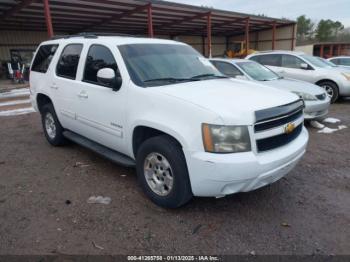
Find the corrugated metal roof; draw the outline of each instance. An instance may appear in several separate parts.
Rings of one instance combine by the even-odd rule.
[[[211,11],[212,31],[212,35],[225,35],[230,36],[244,33],[246,20],[250,18],[250,31],[257,31],[271,28],[274,22],[277,27],[296,23],[293,21],[227,11],[156,0],[66,0],[50,0],[50,8],[54,30],[57,32],[76,33],[86,31],[113,32],[133,34],[138,34],[142,35],[147,33],[147,13],[146,6],[152,4],[152,12],[154,33],[158,35],[205,35],[207,28],[207,14]],[[43,0],[1,0],[0,5],[0,30],[21,30],[46,31]]]

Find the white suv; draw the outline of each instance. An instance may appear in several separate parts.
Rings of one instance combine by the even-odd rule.
[[[335,102],[339,96],[350,96],[350,73],[345,69],[337,68],[328,64],[317,57],[308,55],[302,52],[284,51],[263,51],[265,52],[260,52],[249,55],[246,58],[260,63],[268,67],[277,73],[284,77],[292,78],[309,82],[316,84],[324,88],[331,98],[331,102]]]
[[[304,154],[309,136],[303,124],[303,102],[296,95],[244,81],[227,79],[196,51],[186,44],[168,40],[126,37],[86,35],[50,40],[41,44],[37,50],[31,66],[30,83],[32,104],[41,113],[44,132],[47,139],[54,146],[63,145],[67,139],[89,148],[113,161],[126,166],[136,166],[137,175],[144,192],[157,204],[166,207],[177,207],[189,201],[192,196],[210,196],[219,197],[242,191],[246,192],[274,182],[287,174]]]

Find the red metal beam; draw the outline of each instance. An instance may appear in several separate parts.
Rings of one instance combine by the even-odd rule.
[[[274,20],[272,28],[272,50],[275,50],[276,36],[276,23]]]
[[[154,34],[153,32],[153,28],[152,11],[152,6],[150,3],[147,8],[147,14],[148,30],[148,36],[151,38],[153,38]]]
[[[245,29],[245,38],[246,48],[246,52],[245,50],[246,55],[248,55],[249,45],[249,26],[250,20],[249,16],[246,20]]]
[[[211,19],[212,15],[210,11],[207,15],[207,43],[208,53],[208,57],[211,58],[212,52],[211,48],[212,48],[211,29]]]
[[[20,11],[28,6],[32,3],[36,1],[33,0],[25,0],[18,4],[17,4],[12,8],[4,12],[1,17],[0,20],[1,21],[13,16],[14,16]]]
[[[320,46],[320,57],[323,57],[324,53],[324,46],[322,43]]]
[[[333,47],[335,46],[331,45],[330,46],[329,57],[332,57],[333,55]]]
[[[51,15],[50,11],[49,0],[43,0],[44,6],[45,19],[46,21],[47,31],[49,38],[53,37],[54,34],[53,29]]]

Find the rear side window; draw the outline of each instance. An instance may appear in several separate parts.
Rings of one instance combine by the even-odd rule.
[[[341,64],[340,63],[340,59],[333,59],[329,61],[331,61],[331,62],[337,65]]]
[[[350,58],[341,58],[339,62],[337,63],[340,65],[350,66]]]
[[[63,50],[61,54],[61,56],[57,64],[56,70],[56,74],[61,77],[72,79],[75,79],[81,52],[84,45],[80,44],[68,44]]]
[[[233,78],[239,75],[243,75],[235,66],[229,63],[225,62],[214,61],[212,62],[219,71],[223,74],[230,77],[234,77]]]
[[[39,50],[38,50],[33,62],[31,70],[32,71],[44,73],[47,71],[51,61],[58,47],[58,45],[56,44],[54,45],[44,45],[40,46]]]
[[[259,62],[261,64],[271,66],[275,66],[280,67],[281,65],[281,55],[275,54],[270,54],[268,55],[263,55],[259,56],[258,60],[256,61]]]
[[[120,75],[119,72],[118,67],[113,55],[110,50],[106,47],[101,45],[92,45],[89,50],[88,52],[84,73],[83,81],[89,82],[95,84],[99,84],[97,80],[97,71],[103,68],[110,68],[114,70],[116,76]]]

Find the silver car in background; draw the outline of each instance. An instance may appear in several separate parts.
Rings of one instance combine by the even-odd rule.
[[[212,63],[219,71],[227,76],[234,78],[260,82],[268,86],[292,92],[300,96],[304,100],[305,106],[304,113],[305,119],[309,120],[323,117],[327,115],[330,104],[330,98],[324,90],[324,89],[316,85],[307,82],[291,79],[287,79],[280,76],[268,68],[260,64],[253,61],[242,59],[222,59],[216,58],[210,60]]]
[[[333,63],[338,66],[344,67],[350,69],[350,56],[336,56],[338,57],[334,57],[327,59],[327,60]]]
[[[257,52],[247,56],[246,58],[257,62],[268,67],[280,75],[286,77],[309,82],[323,87],[331,98],[331,102],[335,102],[340,96],[350,96],[350,73],[347,69],[332,66],[317,57],[306,54],[302,52],[288,51],[265,51],[261,52]]]

